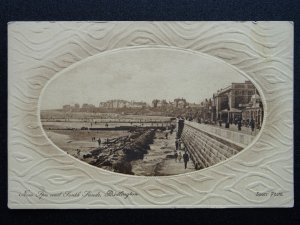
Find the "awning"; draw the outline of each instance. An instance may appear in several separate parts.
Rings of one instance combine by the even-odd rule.
[[[235,108],[231,108],[230,110],[226,109],[220,111],[222,112],[227,113],[229,112],[230,113],[240,113],[243,111]]]

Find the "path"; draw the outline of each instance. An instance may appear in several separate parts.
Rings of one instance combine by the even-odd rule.
[[[188,163],[187,169],[184,168],[184,164],[183,159],[179,162],[174,160],[175,143],[175,139],[176,135],[175,132],[171,135],[169,135],[168,139],[165,139],[165,132],[156,132],[156,138],[154,139],[154,143],[150,145],[150,149],[143,159],[132,162],[132,171],[135,175],[152,176],[157,176],[176,175],[189,172],[195,171],[193,163],[191,160]],[[183,150],[181,150],[183,156]]]
[[[250,135],[254,136],[258,134],[260,130],[258,129],[254,129],[254,131],[252,132],[250,127],[241,126],[243,127],[241,127],[241,131],[238,130],[238,126],[234,124],[230,124],[229,128],[225,128],[225,124],[223,123],[221,128],[217,123],[217,125],[205,124],[202,123],[203,125],[215,127],[225,130],[235,131],[236,132]]]

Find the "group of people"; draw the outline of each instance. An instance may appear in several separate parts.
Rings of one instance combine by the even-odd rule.
[[[181,150],[182,148],[182,143],[181,139],[177,139],[176,138],[175,143],[176,150]]]
[[[252,118],[247,120],[243,120],[239,117],[234,118],[236,119],[230,119],[228,125],[231,124],[233,124],[237,126],[239,131],[241,131],[243,125],[245,127],[250,127],[251,129],[251,133],[255,131],[255,127],[257,126],[259,128],[256,124],[255,120]],[[217,121],[219,122],[219,126],[222,127],[222,123],[225,121],[222,120]]]
[[[204,120],[203,118],[197,117],[186,117],[185,119],[189,121],[196,121],[196,122],[201,124],[201,123],[213,125],[217,125],[218,124],[221,128],[225,123],[225,127],[228,128],[229,124],[237,126],[238,130],[241,131],[243,126],[244,127],[251,128],[251,135],[254,131],[255,133],[255,128],[260,129],[260,126],[258,122],[253,119],[255,118],[244,119],[243,120],[241,116],[236,116],[235,118],[231,118],[228,120],[223,118],[215,121],[209,120]]]
[[[182,139],[176,139],[175,143],[176,151],[175,149],[174,154],[175,162],[179,162],[180,163],[183,158],[184,166],[185,170],[187,168],[187,164],[189,160],[189,156],[187,151],[184,146],[184,154],[181,153],[182,146],[183,144],[181,140]]]
[[[96,141],[96,137],[92,137],[92,142],[97,141],[99,146],[101,145],[101,139],[99,137]]]
[[[175,127],[175,125],[169,125],[171,126],[167,126],[166,129],[165,134],[165,138],[168,139],[169,135],[172,135],[174,131]]]
[[[182,158],[184,163],[184,166],[185,170],[187,168],[187,164],[189,160],[189,156],[186,150],[185,151],[183,155],[180,150],[177,154],[177,151],[174,151],[174,154],[175,162],[177,162],[181,163]]]
[[[235,123],[233,124],[237,125],[239,131],[241,131],[241,128],[242,126],[249,127],[251,128],[251,132],[254,132],[255,128],[255,120],[253,118],[245,120],[243,120],[239,117],[234,118],[236,119],[230,119],[230,124],[231,124]]]

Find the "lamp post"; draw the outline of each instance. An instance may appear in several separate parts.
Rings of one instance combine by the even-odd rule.
[[[210,121],[210,125],[212,121],[212,108],[213,107],[209,106],[209,111]]]
[[[230,93],[231,92],[227,93],[228,98],[227,113],[228,114],[227,121],[225,127],[225,128],[229,128],[230,113]]]

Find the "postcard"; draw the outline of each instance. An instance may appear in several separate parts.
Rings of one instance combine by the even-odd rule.
[[[8,207],[13,209],[42,208],[217,208],[260,207],[294,207],[293,158],[293,22],[287,22],[136,22],[111,22],[12,22],[8,24]]]

